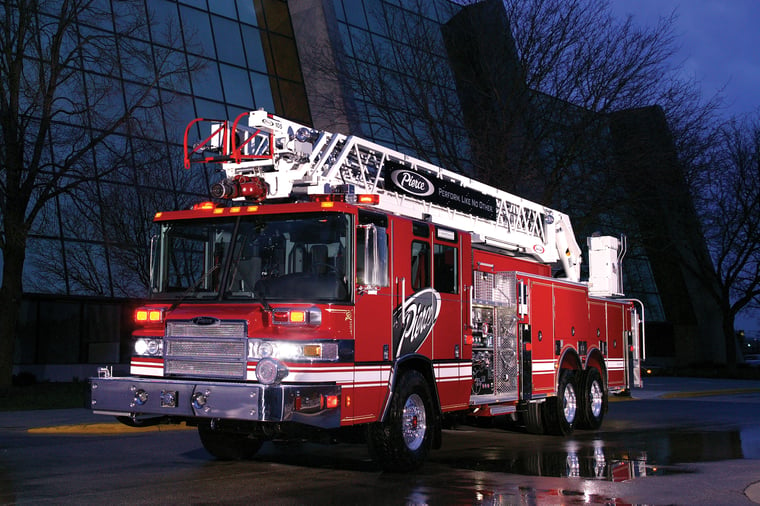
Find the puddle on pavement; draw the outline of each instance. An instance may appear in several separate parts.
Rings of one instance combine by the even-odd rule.
[[[561,477],[574,477],[613,481],[624,481],[647,476],[680,474],[694,472],[687,465],[693,463],[740,459],[760,459],[760,426],[740,430],[695,432],[689,431],[603,434],[604,439],[593,439],[599,435],[589,434],[589,439],[585,439],[581,433],[572,439],[561,441],[553,439],[527,447],[507,448],[493,446],[471,455],[466,455],[448,462],[452,467],[491,472],[502,472],[534,476]]]

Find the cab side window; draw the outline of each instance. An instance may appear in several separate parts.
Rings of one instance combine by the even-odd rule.
[[[417,291],[431,286],[430,271],[430,247],[427,242],[417,241],[412,241],[411,248],[411,283],[413,291]]]
[[[388,270],[389,266],[388,243],[388,236],[385,228],[370,224],[359,226],[356,233],[356,281],[359,286],[385,287],[389,286]]]
[[[434,288],[438,291],[444,293],[457,293],[459,271],[457,262],[458,254],[458,249],[452,246],[437,244],[434,245]]]

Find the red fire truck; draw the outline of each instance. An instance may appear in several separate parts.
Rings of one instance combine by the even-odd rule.
[[[643,306],[622,296],[620,265],[626,241],[613,237],[589,237],[589,280],[580,281],[581,253],[567,215],[360,138],[312,129],[262,111],[252,111],[230,121],[194,120],[185,131],[186,169],[196,162],[219,164],[225,175],[210,191],[216,202],[201,203],[188,210],[157,213],[154,220],[159,230],[152,244],[151,299],[135,312],[134,350],[128,376],[116,376],[105,366],[91,382],[91,408],[96,413],[114,415],[126,424],[180,423],[196,426],[203,446],[218,459],[249,458],[268,440],[284,438],[364,439],[378,462],[387,469],[408,470],[420,466],[431,448],[440,447],[443,422],[449,415],[510,416],[535,433],[569,434],[574,428],[600,428],[610,395],[640,385],[639,364],[643,350]],[[193,131],[211,134],[193,147],[187,142]]]

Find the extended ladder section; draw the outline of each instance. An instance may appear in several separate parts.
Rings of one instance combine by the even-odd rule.
[[[469,178],[358,137],[315,130],[261,111],[254,111],[239,116],[234,122],[197,119],[185,131],[185,168],[195,162],[220,163],[228,178],[211,189],[214,197],[262,200],[305,198],[309,195],[329,193],[339,189],[358,195],[375,194],[380,196],[378,206],[385,211],[471,232],[473,241],[533,257],[543,263],[561,263],[567,279],[579,281],[581,250],[576,241],[568,215],[521,198]],[[194,146],[188,145],[188,134],[202,122],[211,122],[211,135]],[[247,125],[240,124],[246,115]]]

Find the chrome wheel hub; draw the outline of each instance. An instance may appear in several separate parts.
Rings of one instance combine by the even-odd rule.
[[[412,394],[407,399],[404,406],[402,420],[402,432],[405,444],[410,450],[416,450],[422,445],[426,432],[426,418],[425,407],[422,398],[416,394]]]
[[[563,412],[565,420],[569,423],[573,423],[576,415],[577,403],[576,394],[572,385],[568,384],[564,390],[563,403]]]
[[[591,411],[592,415],[597,419],[601,415],[603,402],[603,394],[601,386],[597,381],[593,381],[590,387],[590,396],[591,404],[590,402]]]

